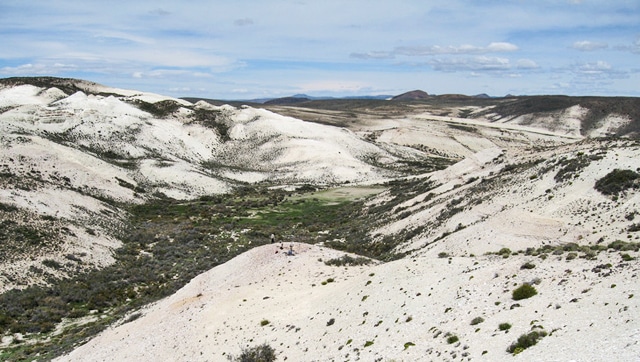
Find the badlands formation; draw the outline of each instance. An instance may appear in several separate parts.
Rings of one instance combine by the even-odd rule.
[[[541,113],[503,115],[497,103],[406,103],[391,112],[389,100],[377,109],[340,110],[282,106],[269,108],[219,106],[106,87],[81,81],[54,84],[6,84],[0,88],[1,170],[0,209],[5,227],[0,265],[0,292],[48,282],[112,264],[128,220],[122,205],[142,205],[159,197],[193,201],[211,194],[226,195],[247,184],[294,190],[304,184],[346,195],[361,203],[366,245],[392,245],[381,260],[365,259],[347,251],[370,250],[349,238],[319,242],[285,239],[284,245],[254,239],[255,247],[194,277],[174,294],[130,312],[97,335],[78,342],[73,350],[56,358],[60,361],[227,361],[256,346],[270,345],[279,361],[631,361],[640,360],[639,207],[638,179],[631,179],[622,190],[603,188],[608,176],[622,170],[640,173],[640,144],[634,134],[603,138],[639,122],[626,114],[608,114],[585,126],[590,109],[577,105]],[[40,249],[19,244],[14,231],[24,226],[56,229],[45,234],[56,241]],[[21,335],[5,330],[1,349],[8,350],[18,343],[43,343],[53,335]],[[537,292],[520,300],[513,292],[525,285]],[[52,260],[66,267],[52,269]],[[331,234],[332,230],[318,230],[317,235]],[[527,346],[525,336],[538,342]],[[53,333],[64,333],[64,323]],[[215,114],[214,121],[200,115]]]

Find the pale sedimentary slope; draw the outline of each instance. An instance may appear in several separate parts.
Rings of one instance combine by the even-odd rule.
[[[380,148],[343,129],[310,123],[251,108],[216,107],[203,103],[193,105],[185,101],[157,95],[117,89],[76,81],[83,90],[68,95],[58,88],[21,85],[0,88],[0,202],[7,241],[0,252],[0,291],[39,282],[49,274],[61,276],[68,272],[112,263],[112,249],[118,247],[127,215],[122,206],[164,196],[180,199],[193,199],[200,196],[230,192],[234,187],[248,183],[332,185],[339,183],[373,182],[398,175],[394,162],[403,159],[418,159],[426,156],[418,151],[401,147]],[[57,270],[41,265],[46,259],[70,267]],[[28,233],[42,235],[37,243],[26,243]],[[148,113],[162,111],[163,106],[174,110],[166,114]]]
[[[601,252],[595,260],[575,259],[567,262],[562,255],[543,260],[533,257],[515,256],[505,259],[499,256],[452,258],[414,257],[377,265],[342,267],[327,266],[322,262],[343,254],[317,246],[295,244],[296,256],[276,254],[277,246],[271,245],[256,248],[195,278],[177,293],[142,311],[142,316],[130,322],[114,326],[59,361],[160,360],[225,361],[229,355],[237,356],[242,348],[267,343],[276,350],[279,360],[310,361],[346,360],[452,360],[465,359],[494,361],[512,357],[505,351],[519,336],[537,328],[551,333],[536,345],[517,356],[524,360],[632,360],[640,355],[637,286],[638,262],[621,266],[619,253]],[[536,280],[538,295],[517,302],[512,300],[511,291],[521,283]],[[509,323],[512,327],[506,332],[498,329],[500,323]],[[527,260],[536,265],[533,269],[520,269]],[[446,338],[456,335],[460,341],[449,344]],[[478,316],[484,320],[474,326],[470,323]],[[607,263],[613,264],[609,269],[596,267]]]

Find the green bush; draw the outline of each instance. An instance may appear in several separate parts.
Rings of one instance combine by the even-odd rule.
[[[635,258],[631,256],[627,253],[621,253],[621,258],[622,256],[623,261],[631,261],[635,259]]]
[[[238,357],[232,357],[230,361],[237,362],[271,362],[276,360],[276,355],[275,351],[272,347],[265,343],[259,346],[248,348],[243,349],[241,353]]]
[[[366,265],[371,264],[372,260],[368,258],[359,256],[355,258],[346,254],[341,257],[332,259],[325,261],[325,264],[331,266],[355,266]]]
[[[525,349],[530,347],[536,344],[542,338],[548,334],[544,331],[540,330],[538,331],[533,331],[527,334],[524,334],[519,337],[516,342],[512,343],[507,350],[507,352],[514,354],[520,353]]]
[[[640,243],[631,243],[619,240],[613,242],[608,245],[608,248],[620,251],[628,251],[632,250],[637,251],[640,249]]]
[[[507,323],[502,323],[500,324],[499,325],[499,329],[500,331],[504,331],[509,330],[512,326],[511,324]]]
[[[630,170],[615,169],[602,178],[596,181],[594,188],[598,191],[605,195],[612,195],[616,196],[627,189],[634,188],[638,188],[639,184],[637,181],[640,177],[640,174]]]
[[[501,255],[505,258],[512,254],[512,251],[508,248],[505,247],[505,248],[500,249],[497,254],[500,255]]]
[[[407,342],[404,344],[404,348],[405,350],[412,346],[414,346],[416,345],[412,342]]]
[[[480,317],[478,317],[474,318],[471,322],[471,325],[476,325],[481,323],[484,322],[484,318]]]
[[[512,299],[515,300],[520,300],[529,298],[537,294],[537,290],[532,286],[528,284],[524,284],[512,291]]]
[[[534,264],[530,262],[527,262],[523,264],[520,269],[531,269],[535,268],[535,264]]]
[[[459,340],[458,336],[454,335],[452,335],[447,338],[447,342],[448,344],[452,344],[458,342]]]

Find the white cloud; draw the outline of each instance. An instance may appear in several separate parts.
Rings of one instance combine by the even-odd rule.
[[[519,59],[516,64],[517,68],[522,69],[535,69],[539,68],[539,65],[534,61],[530,59]]]
[[[588,79],[591,81],[595,80],[602,81],[616,79],[624,79],[629,78],[630,71],[628,71],[617,69],[606,61],[600,61],[581,63],[574,64],[570,70],[578,77]]]
[[[155,42],[152,38],[146,37],[141,36],[121,31],[107,30],[102,30],[95,33],[93,37],[99,40],[99,41],[103,39],[108,40],[123,41],[140,44],[154,44]]]
[[[640,36],[638,36],[634,42],[630,45],[625,45],[617,46],[613,49],[617,50],[630,52],[634,54],[640,54]]]
[[[370,86],[362,82],[355,81],[333,80],[323,80],[319,81],[314,81],[302,84],[299,87],[301,92],[357,92],[361,90],[369,87]]]
[[[20,65],[11,67],[9,66],[0,68],[0,74],[10,76],[36,75],[59,74],[66,72],[77,71],[78,67],[72,64],[55,63],[51,64],[37,63],[27,63]]]
[[[606,43],[588,41],[584,40],[585,41],[577,41],[573,43],[571,47],[578,50],[583,51],[592,51],[606,49],[608,48],[608,44]]]
[[[398,56],[424,56],[447,55],[460,55],[483,54],[491,53],[510,52],[518,50],[518,46],[511,43],[503,42],[493,42],[485,46],[477,46],[466,44],[455,46],[451,45],[445,46],[436,45],[422,46],[399,46],[390,51],[372,51],[364,53],[351,53],[350,57],[360,59],[392,59]]]
[[[515,51],[519,49],[516,45],[510,43],[504,42],[494,42],[489,44],[486,48],[487,52],[506,52]]]
[[[444,55],[448,54],[453,55],[478,54],[501,52],[507,52],[514,51],[519,48],[515,45],[510,43],[494,42],[484,47],[471,45],[449,46],[441,46],[437,45],[427,46],[408,46],[398,47],[392,52],[400,55],[417,56],[440,55]]]
[[[479,57],[467,58],[437,58],[426,62],[435,70],[446,72],[469,71],[502,71],[509,70],[511,66],[509,59],[497,57],[477,56]]]
[[[612,68],[610,64],[605,61],[596,61],[598,62],[586,63],[577,66],[576,69],[577,72],[585,74],[599,74],[611,72]]]
[[[392,59],[396,57],[390,52],[384,51],[370,51],[372,52],[362,53],[351,53],[350,56],[351,58],[362,59]]]

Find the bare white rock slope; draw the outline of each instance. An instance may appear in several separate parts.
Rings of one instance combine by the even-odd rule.
[[[637,360],[640,355],[640,330],[637,274],[640,268],[637,262],[630,268],[621,268],[619,254],[602,252],[596,260],[575,259],[568,261],[561,256],[545,259],[529,258],[536,268],[522,269],[524,258],[495,256],[442,258],[422,256],[366,266],[334,267],[325,265],[323,261],[342,256],[340,252],[318,246],[294,244],[295,256],[285,256],[273,245],[258,247],[197,277],[175,294],[142,311],[140,318],[110,328],[58,361],[167,360],[224,361],[230,356],[238,356],[242,349],[266,343],[274,348],[280,361],[343,361],[498,360],[555,361]],[[535,345],[512,358],[505,350],[521,336],[534,330],[545,330],[548,334]],[[524,282],[533,283],[539,294],[520,301],[513,301],[511,291]],[[509,323],[510,329],[499,330],[502,323]],[[458,341],[447,343],[450,336],[456,336]]]

